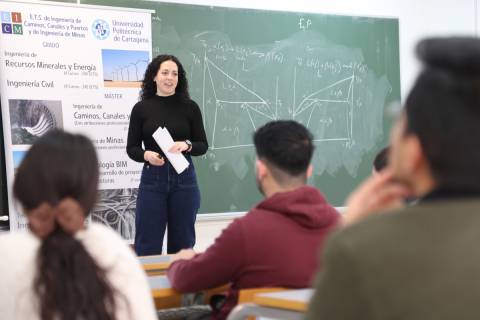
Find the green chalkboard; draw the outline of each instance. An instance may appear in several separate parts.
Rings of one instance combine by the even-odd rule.
[[[254,130],[266,122],[276,119],[295,119],[308,127],[315,137],[314,175],[310,182],[319,188],[334,205],[341,206],[352,189],[371,172],[371,162],[376,152],[386,144],[391,121],[384,117],[385,106],[400,99],[399,48],[398,19],[376,18],[215,7],[164,3],[147,1],[115,0],[110,5],[154,9],[152,20],[153,54],[171,53],[179,57],[187,72],[192,98],[198,103],[202,110],[210,148],[206,155],[195,160],[202,196],[201,213],[246,211],[262,198],[256,187],[254,168],[255,155],[251,140]],[[106,5],[105,1],[82,1],[82,3]]]

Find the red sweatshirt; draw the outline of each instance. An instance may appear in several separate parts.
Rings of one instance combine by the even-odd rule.
[[[339,218],[337,211],[327,203],[323,195],[315,187],[303,186],[293,191],[275,194],[261,202],[246,215],[233,221],[204,253],[198,254],[190,260],[178,260],[170,266],[167,275],[174,289],[180,292],[194,292],[231,283],[226,302],[219,314],[213,316],[218,319],[224,319],[237,302],[239,288],[272,287],[278,286],[294,288],[310,287],[314,274],[318,269],[318,253],[328,232],[336,223]]]

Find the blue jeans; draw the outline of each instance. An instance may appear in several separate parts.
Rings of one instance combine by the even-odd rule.
[[[179,175],[167,160],[163,166],[153,166],[147,163],[143,167],[137,200],[135,224],[136,230],[134,247],[137,255],[148,255],[161,254],[165,231],[168,227],[167,244],[167,253],[175,253],[184,248],[192,248],[195,243],[195,231],[194,226],[198,210],[200,206],[200,193],[196,178],[195,170],[190,156],[186,155],[190,166]]]

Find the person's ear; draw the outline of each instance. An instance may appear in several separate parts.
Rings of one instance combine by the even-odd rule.
[[[410,133],[405,139],[405,147],[404,149],[406,153],[406,159],[410,159],[406,165],[409,172],[416,172],[420,169],[424,168],[428,163],[426,158],[420,141],[418,137]]]
[[[313,165],[311,164],[310,163],[307,169],[307,173],[306,171],[307,175],[307,179],[311,177],[313,173]]]
[[[268,169],[264,162],[262,160],[258,159],[256,161],[256,168],[257,176],[260,180],[264,178],[267,174]]]

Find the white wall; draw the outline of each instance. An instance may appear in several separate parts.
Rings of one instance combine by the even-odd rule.
[[[196,235],[196,243],[194,249],[199,252],[203,251],[207,248],[213,243],[215,239],[228,224],[236,217],[242,216],[238,214],[234,216],[228,216],[226,215],[219,218],[213,219],[209,218],[205,219],[205,217],[199,216],[195,225]]]
[[[414,51],[415,45],[420,39],[430,36],[465,35],[476,35],[478,31],[477,19],[480,15],[480,9],[477,5],[477,0],[294,0],[182,0],[169,0],[169,2],[258,9],[323,13],[334,14],[368,16],[395,17],[399,18],[400,34],[401,91],[404,98],[415,79],[419,66],[415,58]],[[223,216],[218,221],[199,218],[196,225],[197,235],[197,244],[194,249],[202,251],[211,244],[221,231],[233,219]]]

